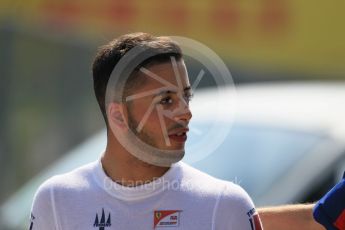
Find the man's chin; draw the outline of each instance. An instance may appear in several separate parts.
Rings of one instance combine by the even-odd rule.
[[[154,165],[162,167],[169,167],[173,164],[183,159],[185,152],[184,145],[174,146],[168,146],[164,148],[160,147],[156,147],[146,143],[140,139],[135,135],[132,132],[127,135],[123,135],[117,136],[118,140],[127,151],[128,152],[135,157],[140,160],[151,165]]]

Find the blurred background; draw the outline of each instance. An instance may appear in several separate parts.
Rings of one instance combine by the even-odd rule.
[[[0,205],[5,203],[25,184],[74,148],[104,128],[104,123],[93,94],[91,68],[91,63],[98,47],[121,34],[140,31],[147,32],[157,35],[171,35],[188,37],[203,43],[217,53],[230,69],[235,83],[238,87],[256,84],[271,84],[275,82],[317,82],[321,85],[331,82],[341,86],[345,77],[345,44],[344,15],[345,1],[258,0],[253,1],[217,0],[166,1],[154,0],[141,1],[137,0],[70,0],[0,0],[0,181]],[[211,83],[205,80],[200,87],[210,87]],[[339,109],[344,106],[340,102],[334,107]]]

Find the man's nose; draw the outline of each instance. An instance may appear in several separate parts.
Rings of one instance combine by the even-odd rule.
[[[182,104],[184,105],[180,105],[180,107],[178,111],[175,116],[175,120],[178,121],[186,122],[187,123],[191,120],[192,116],[192,113],[188,104],[184,103]]]

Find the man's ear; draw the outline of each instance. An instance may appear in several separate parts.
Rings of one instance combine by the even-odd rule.
[[[121,103],[116,102],[112,102],[108,104],[107,109],[107,114],[109,125],[117,129],[123,129],[121,130],[127,129],[127,114],[125,110],[124,105]]]

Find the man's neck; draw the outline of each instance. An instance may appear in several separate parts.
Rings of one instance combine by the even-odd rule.
[[[169,167],[161,167],[153,165],[148,164],[136,158],[132,155],[118,143],[109,144],[109,141],[106,150],[101,160],[103,168],[108,177],[109,177],[115,182],[124,186],[132,187],[152,182],[154,180],[164,175],[169,169]]]

